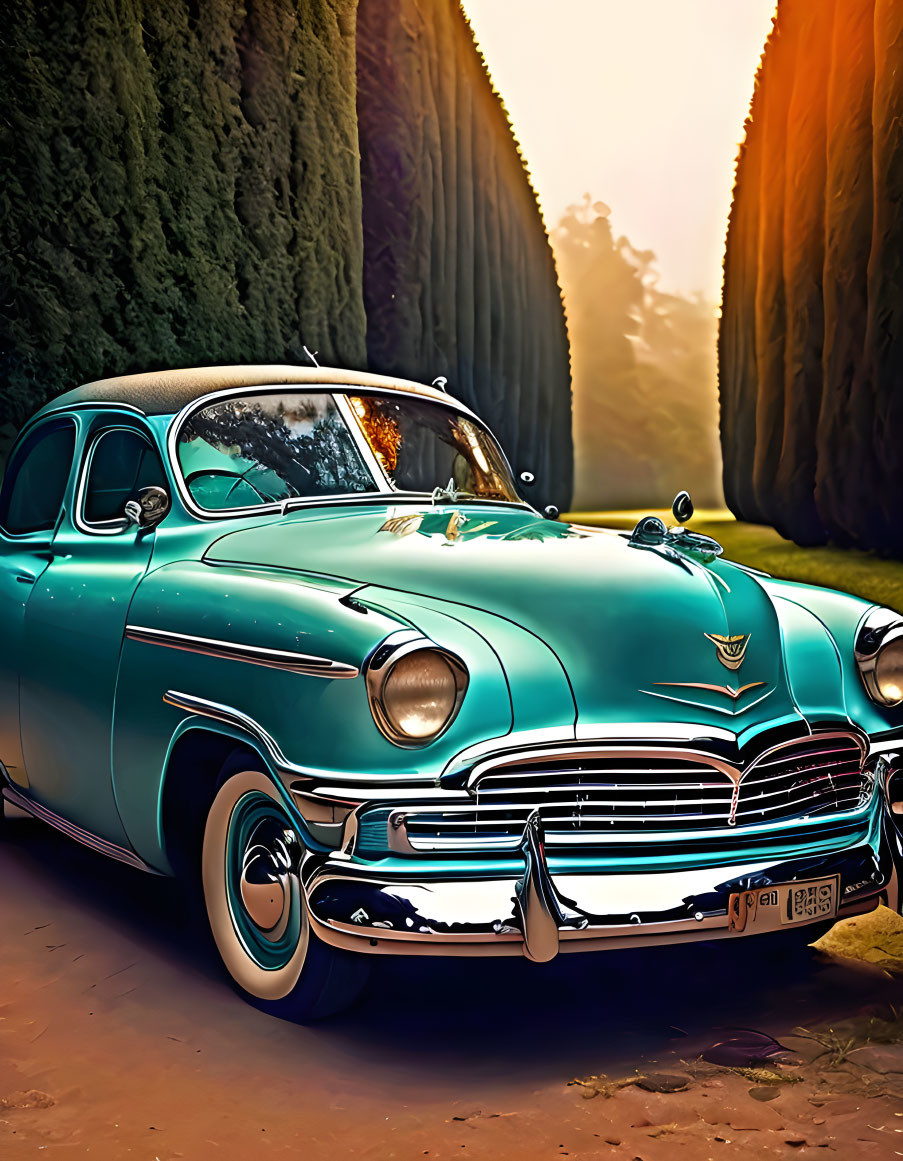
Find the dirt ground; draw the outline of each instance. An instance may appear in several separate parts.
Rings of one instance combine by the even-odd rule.
[[[755,942],[562,957],[543,967],[520,960],[379,960],[363,1004],[337,1021],[307,1029],[279,1022],[250,1008],[234,995],[190,925],[176,885],[107,862],[30,820],[15,817],[0,850],[0,1157],[148,1161],[280,1158],[338,1161],[348,1158],[611,1158],[647,1161],[812,1157],[870,1161],[903,1157],[903,976],[903,922],[886,911],[838,927],[817,950],[782,962],[762,955]],[[779,1062],[748,1071],[699,1062],[699,1052],[741,1028],[767,1032],[792,1051]],[[836,954],[854,950],[870,963]]]

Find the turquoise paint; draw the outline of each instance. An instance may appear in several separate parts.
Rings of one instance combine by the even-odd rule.
[[[778,723],[853,721],[871,735],[903,730],[903,714],[870,703],[853,662],[853,640],[868,604],[846,595],[754,575],[722,560],[705,565],[688,557],[686,570],[610,531],[588,532],[545,520],[524,506],[361,500],[288,512],[198,520],[183,508],[167,465],[174,509],[156,531],[88,537],[73,523],[75,470],[55,537],[0,538],[0,758],[20,784],[34,771],[33,793],[46,805],[106,839],[133,847],[153,867],[168,868],[158,818],[170,744],[189,725],[241,737],[241,733],[165,705],[163,695],[171,688],[232,706],[258,720],[294,764],[340,777],[372,772],[389,778],[434,777],[463,764],[461,752],[488,739],[522,740],[532,729],[604,739],[613,725],[682,722],[735,733],[744,744]],[[122,640],[125,622],[326,656],[358,667],[388,633],[413,625],[459,655],[470,670],[470,688],[456,721],[438,740],[418,750],[398,749],[373,725],[362,680],[325,680]],[[606,870],[718,863],[722,854],[621,859],[614,848],[588,859],[555,857],[552,867]],[[752,635],[740,673],[723,668],[704,633]],[[79,411],[75,466],[81,464],[90,432],[115,419],[110,409]],[[167,415],[144,419],[126,411],[117,420],[147,431],[166,460]],[[672,683],[760,684],[737,699]],[[464,861],[468,873],[501,872],[507,861],[498,857]],[[20,750],[16,693],[21,677],[25,764]],[[398,516],[419,516],[415,531],[392,531]],[[877,799],[863,841],[877,843]],[[411,860],[375,858],[387,870],[410,867]],[[24,567],[36,573],[33,587],[14,579]],[[274,775],[288,810],[297,821],[290,794]],[[459,863],[430,859],[432,874]],[[455,535],[449,524],[456,512],[467,518]],[[750,845],[743,858],[773,857]],[[341,603],[354,592],[356,607]]]

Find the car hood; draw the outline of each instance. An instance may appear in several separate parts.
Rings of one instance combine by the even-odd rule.
[[[225,535],[209,547],[206,560],[326,574],[366,587],[383,609],[402,593],[409,618],[411,595],[461,606],[513,623],[540,638],[560,660],[573,692],[579,731],[614,722],[691,722],[723,727],[737,734],[759,723],[798,718],[784,666],[780,624],[772,601],[753,575],[721,560],[706,564],[685,555],[679,562],[651,550],[632,547],[622,535],[550,522],[523,510],[475,506],[425,506],[422,510],[400,505],[392,507],[341,508],[289,516]],[[728,666],[714,638],[748,637],[741,664]],[[501,655],[512,682],[517,680],[516,662]],[[484,617],[480,631],[491,637]]]

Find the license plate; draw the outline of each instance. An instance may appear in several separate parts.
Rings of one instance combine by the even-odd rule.
[[[729,903],[729,929],[733,931],[748,931],[773,928],[779,924],[797,924],[835,917],[838,904],[838,877],[752,889],[731,895]]]

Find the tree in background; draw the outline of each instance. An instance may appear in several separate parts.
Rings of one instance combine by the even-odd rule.
[[[607,206],[586,196],[581,204],[570,207],[552,235],[565,301],[571,346],[574,407],[575,509],[666,506],[680,488],[690,489],[697,504],[710,505],[720,503],[715,364],[716,311],[699,296],[688,298],[659,290],[654,252],[635,249],[624,236],[614,238]]]
[[[128,372],[220,363],[303,362],[305,343],[326,363],[431,379],[440,373],[497,428],[519,466],[534,469],[539,482],[531,499],[568,503],[572,476],[570,385],[567,339],[552,253],[512,130],[456,0],[124,0],[114,3],[26,0],[0,5],[0,162],[0,443],[39,404],[79,382]]]
[[[367,316],[367,350],[370,366],[417,379],[447,376],[449,389],[480,413],[500,439],[516,470],[532,470],[538,483],[528,496],[533,503],[567,503],[572,489],[571,411],[568,390],[568,340],[553,256],[534,192],[500,98],[493,88],[465,16],[457,4],[432,0],[358,0],[358,99],[364,239],[364,299]]]
[[[782,534],[804,545],[835,541],[903,556],[900,498],[903,493],[903,243],[903,9],[897,0],[782,0],[761,63],[739,159],[727,241],[719,362],[724,485],[727,503],[739,518],[773,524]]]

